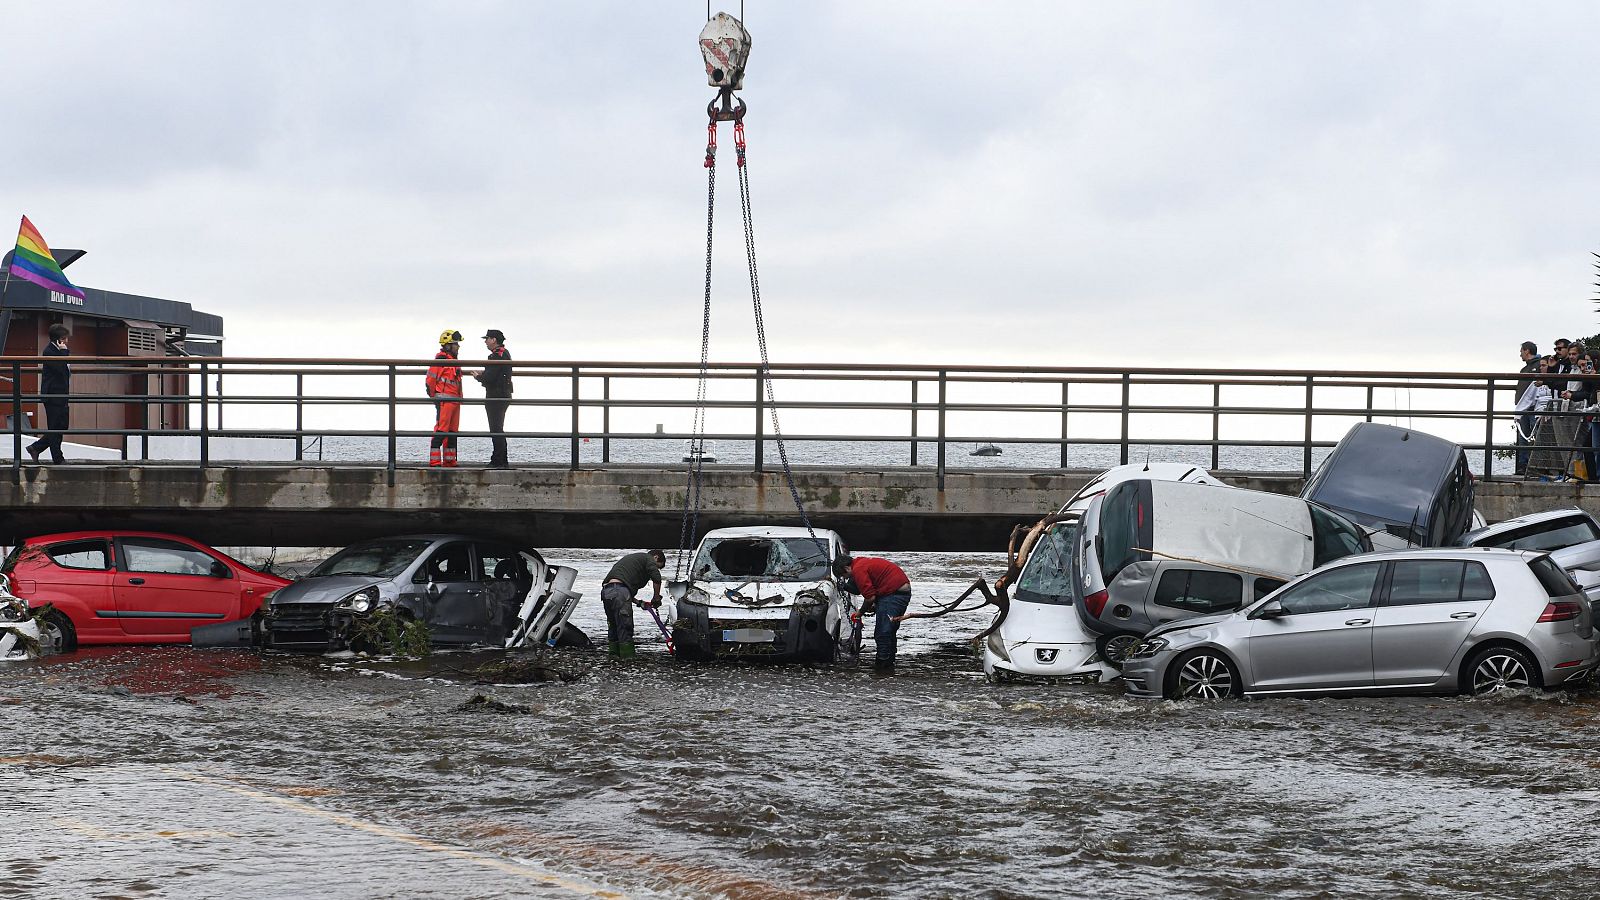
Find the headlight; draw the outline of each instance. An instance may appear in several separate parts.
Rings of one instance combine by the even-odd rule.
[[[1003,639],[998,630],[989,635],[987,639],[987,645],[990,651],[999,658],[1008,662],[1011,660]]]
[[[346,609],[358,613],[367,613],[378,603],[379,593],[377,587],[368,587],[357,591],[340,601],[338,605],[339,609]]]
[[[1149,638],[1140,642],[1128,654],[1126,659],[1131,660],[1147,659],[1152,657],[1169,646],[1168,640],[1161,638]]]

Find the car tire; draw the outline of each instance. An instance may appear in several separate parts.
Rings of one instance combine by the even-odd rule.
[[[52,652],[61,653],[74,651],[77,647],[76,631],[69,617],[58,610],[52,610],[40,619],[41,630],[40,641],[43,650],[48,653]]]
[[[1168,671],[1164,693],[1168,700],[1215,700],[1243,697],[1243,686],[1238,669],[1226,655],[1214,650],[1199,650],[1181,657],[1174,661]]]
[[[1097,649],[1103,660],[1114,668],[1120,671],[1125,663],[1127,656],[1142,639],[1139,635],[1123,633],[1108,635],[1102,635],[1096,640]]]
[[[561,629],[557,637],[556,647],[562,649],[589,649],[593,647],[593,643],[590,637],[577,626],[569,622],[562,625]]]
[[[1474,696],[1497,693],[1504,690],[1541,687],[1541,681],[1538,667],[1529,654],[1519,648],[1506,645],[1498,645],[1483,649],[1473,654],[1464,668],[1460,689],[1462,693]]]

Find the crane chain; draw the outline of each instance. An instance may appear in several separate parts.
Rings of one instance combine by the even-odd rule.
[[[692,543],[698,534],[698,517],[702,504],[704,437],[706,422],[705,406],[708,383],[709,342],[711,321],[712,268],[714,238],[716,122],[709,122],[705,165],[708,177],[707,227],[700,361],[690,449],[691,462],[687,476],[684,511],[680,529],[679,550],[675,567],[675,580],[683,580],[686,569],[693,564],[686,559],[693,549]]]
[[[746,160],[746,144],[743,123],[740,119],[735,126],[735,141],[742,216],[756,333],[760,357],[761,371],[757,374],[764,384],[773,432],[788,489],[800,517],[811,539],[815,542],[816,536],[799,493],[782,434],[771,374],[760,289],[753,231],[753,219]]]

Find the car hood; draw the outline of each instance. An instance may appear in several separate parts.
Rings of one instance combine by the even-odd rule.
[[[1187,618],[1177,620],[1158,627],[1148,633],[1146,637],[1154,637],[1186,629],[1216,624],[1236,617],[1241,613],[1234,612]]]
[[[674,597],[684,596],[692,602],[707,602],[696,592],[701,592],[712,603],[719,606],[735,606],[757,609],[796,605],[799,595],[818,591],[824,601],[831,599],[836,591],[830,579],[821,581],[762,583],[717,582],[673,582],[671,592]]]
[[[370,576],[339,575],[304,578],[280,589],[273,597],[273,604],[297,603],[310,604],[324,603],[334,604],[360,589],[385,583],[386,579]]]

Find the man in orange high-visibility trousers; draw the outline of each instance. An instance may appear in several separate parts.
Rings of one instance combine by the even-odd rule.
[[[458,358],[462,336],[459,331],[448,329],[441,333],[439,340],[440,348],[434,359],[442,361],[427,369],[426,383],[428,394],[434,400],[437,414],[430,454],[430,467],[455,467],[457,463],[457,438],[451,433],[459,431],[462,390],[462,376],[460,366],[449,363]]]

